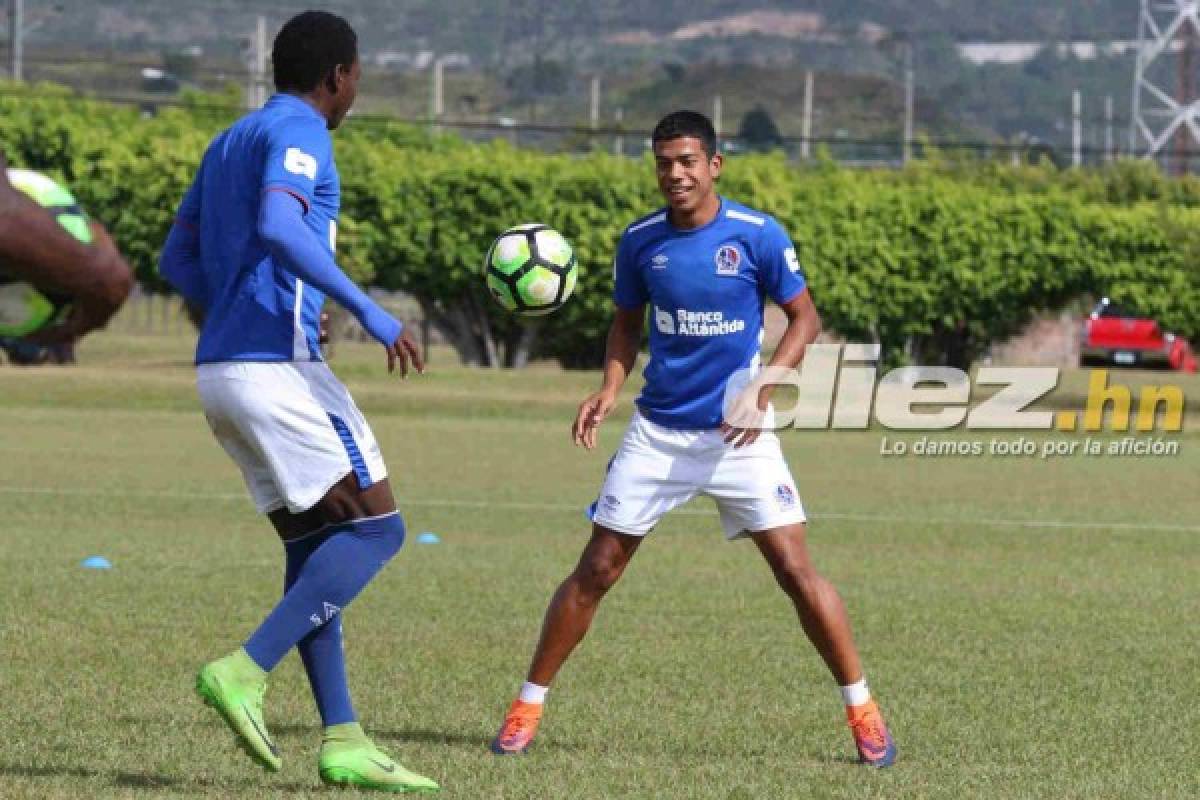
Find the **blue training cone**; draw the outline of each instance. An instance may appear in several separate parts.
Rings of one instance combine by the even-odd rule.
[[[111,569],[112,565],[107,559],[102,556],[91,556],[81,561],[81,566],[88,569]]]
[[[437,544],[441,541],[438,534],[428,531],[419,534],[416,539],[417,543],[422,544]]]

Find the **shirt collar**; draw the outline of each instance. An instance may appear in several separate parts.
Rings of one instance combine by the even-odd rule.
[[[323,123],[325,122],[324,118],[310,103],[295,95],[281,92],[273,95],[267,102],[265,107],[284,107],[306,112]]]

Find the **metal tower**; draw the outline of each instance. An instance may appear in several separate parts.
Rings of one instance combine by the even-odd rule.
[[[1200,0],[1141,0],[1130,137],[1131,152],[1155,159],[1175,173],[1188,172],[1192,159],[1200,155],[1200,94],[1198,90],[1197,69],[1200,65]]]

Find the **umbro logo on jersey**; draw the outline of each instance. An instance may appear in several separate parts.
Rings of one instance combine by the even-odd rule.
[[[662,270],[666,268],[669,259],[667,255],[661,253],[654,256],[651,262],[652,269],[658,270]]]
[[[718,248],[715,256],[716,274],[726,276],[735,276],[739,274],[739,270],[742,258],[740,253],[736,247],[727,243]]]

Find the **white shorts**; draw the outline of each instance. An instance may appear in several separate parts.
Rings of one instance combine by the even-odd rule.
[[[720,430],[694,431],[673,430],[654,423],[635,412],[620,446],[609,465],[607,475],[590,515],[594,522],[619,533],[645,536],[665,514],[700,494],[715,499],[727,540],[807,520],[801,502],[775,433],[764,430],[753,444],[738,449],[724,442]]]
[[[208,423],[220,444],[240,468],[258,512],[266,513],[285,508],[294,514],[311,509],[339,481],[352,471],[364,489],[388,476],[375,436],[347,391],[324,362],[225,362],[199,365],[196,383]]]

